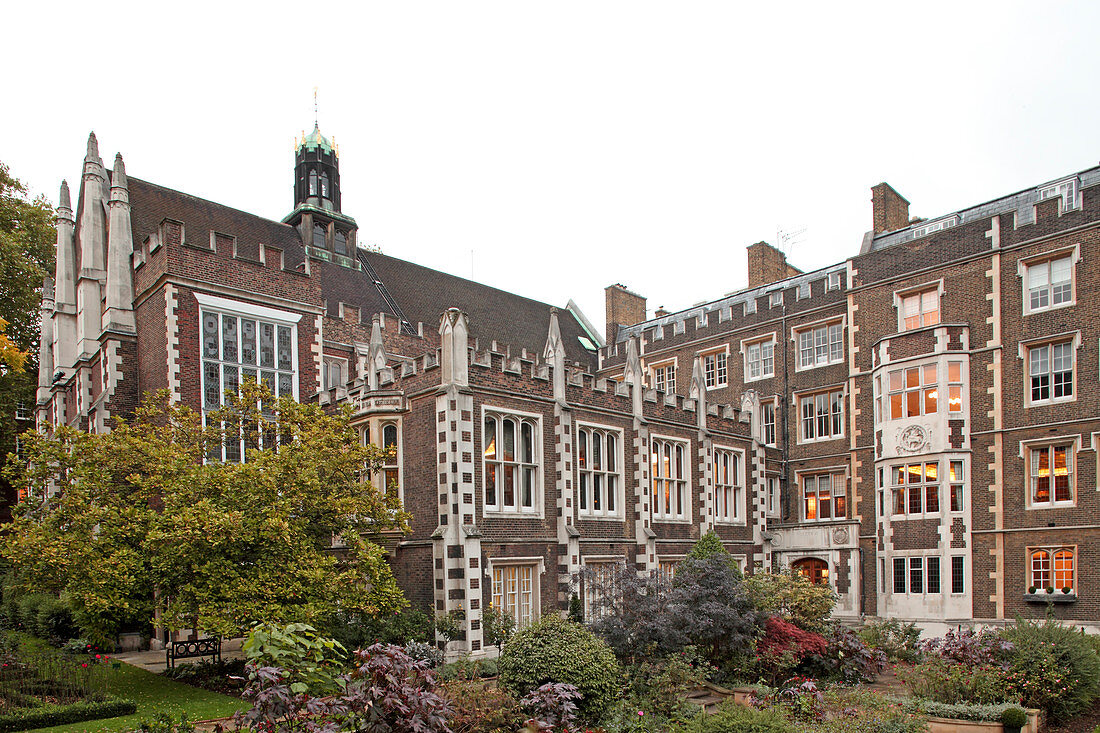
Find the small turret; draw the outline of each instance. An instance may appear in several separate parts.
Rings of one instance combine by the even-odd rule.
[[[132,266],[133,242],[127,179],[122,155],[117,153],[113,169],[109,203],[110,223],[108,235],[106,285],[106,308],[102,317],[102,326],[104,330],[132,333],[137,332],[133,308]]]

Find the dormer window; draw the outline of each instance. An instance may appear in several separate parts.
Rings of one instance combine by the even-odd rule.
[[[326,234],[325,227],[316,224],[313,229],[313,246],[316,248],[326,248]]]
[[[310,171],[309,176],[309,196],[316,196],[318,191],[318,177],[316,171]]]
[[[337,231],[334,238],[334,249],[336,254],[341,255],[347,255],[347,237],[343,232]]]

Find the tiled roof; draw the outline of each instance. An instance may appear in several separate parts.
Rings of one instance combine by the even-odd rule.
[[[525,347],[531,355],[541,354],[547,336],[551,305],[378,253],[360,250],[360,255],[370,263],[406,319],[413,325],[422,321],[427,330],[434,331],[444,310],[457,306],[470,316],[471,336],[479,338],[484,349],[494,340],[516,352]],[[298,231],[291,226],[130,177],[129,186],[135,244],[157,231],[164,218],[182,221],[188,240],[205,245],[211,230],[235,237],[251,251],[258,251],[259,243],[283,249],[286,269],[296,269],[306,256]],[[342,302],[359,307],[365,318],[376,312],[394,313],[367,272],[315,260],[310,265],[320,269],[322,294],[329,303]],[[590,338],[581,323],[564,306],[559,313],[559,324],[568,360],[596,369],[596,353],[585,348],[579,338]]]
[[[183,223],[186,238],[194,243],[207,247],[210,230],[235,237],[250,251],[258,251],[258,245],[262,244],[282,249],[284,254],[284,267],[289,270],[295,269],[304,261],[304,252],[298,231],[290,226],[171,189],[130,177],[129,190],[134,241],[136,247],[149,235],[156,232],[164,219],[173,219]]]
[[[379,253],[362,253],[384,282],[406,317],[412,323],[423,322],[426,329],[438,327],[441,314],[450,307],[458,307],[469,315],[471,336],[479,338],[481,348],[487,348],[494,339],[501,345],[511,345],[514,353],[525,347],[529,353],[541,355],[547,336],[551,305]],[[559,325],[568,360],[596,369],[596,353],[583,348],[579,337],[589,338],[584,328],[567,309],[559,308]]]

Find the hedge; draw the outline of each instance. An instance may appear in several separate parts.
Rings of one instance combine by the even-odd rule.
[[[955,704],[943,703],[925,699],[905,698],[892,698],[893,702],[900,704],[906,712],[917,713],[929,716],[949,719],[985,722],[999,722],[1004,711],[1010,708],[1020,708],[1018,704],[1014,703],[990,704],[969,704],[963,703]]]
[[[102,701],[88,702],[80,702],[69,705],[47,705],[19,710],[10,713],[0,714],[0,732],[21,731],[44,727],[115,717],[136,713],[137,705],[133,701],[114,698]]]

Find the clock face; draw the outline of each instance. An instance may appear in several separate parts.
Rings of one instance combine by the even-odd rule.
[[[901,447],[910,452],[914,452],[923,447],[926,441],[926,435],[925,431],[921,426],[913,425],[904,429],[900,436],[900,441]]]

